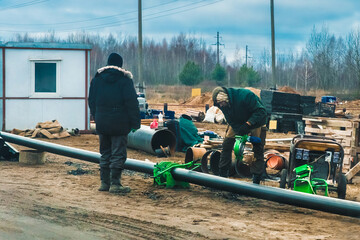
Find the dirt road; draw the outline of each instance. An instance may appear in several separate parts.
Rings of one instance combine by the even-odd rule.
[[[125,171],[123,183],[132,187],[132,192],[124,196],[111,194],[97,191],[99,183],[99,172],[97,164],[82,161],[48,153],[45,165],[33,166],[25,166],[15,162],[0,161],[0,239],[359,239],[360,219],[348,217],[311,210],[214,190],[194,185],[189,189],[165,189],[153,186],[152,179],[147,175],[130,171]],[[51,140],[51,142],[98,152],[98,139],[96,135],[83,135],[59,140]],[[154,162],[165,160],[134,150],[128,150],[128,157],[141,160],[147,159]],[[348,200],[360,201],[360,187],[356,185],[348,185]],[[184,153],[177,153],[175,157],[166,160],[184,161]],[[214,130],[224,128],[220,125],[214,125]],[[16,146],[19,150],[24,147]],[[268,185],[272,183],[261,183]],[[73,174],[86,173],[81,175]]]

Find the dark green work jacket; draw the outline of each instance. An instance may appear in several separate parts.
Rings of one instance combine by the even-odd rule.
[[[239,127],[243,124],[247,122],[251,123],[251,129],[257,128],[265,124],[267,115],[266,110],[261,101],[260,98],[251,91],[247,89],[237,88],[224,88],[229,98],[229,107],[220,108],[223,113],[228,124],[232,127],[235,132],[238,132]],[[215,99],[214,105],[219,107]]]

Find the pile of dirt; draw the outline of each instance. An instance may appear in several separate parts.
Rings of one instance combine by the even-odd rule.
[[[211,106],[213,105],[212,94],[211,92],[205,92],[198,96],[194,96],[184,101],[182,104],[187,105],[195,105],[193,106],[199,105],[203,105],[208,104]],[[248,87],[245,88],[248,89],[260,97],[260,94],[261,90],[256,88]]]
[[[279,87],[278,91],[288,93],[289,93],[297,94],[302,95],[294,89],[288,86],[284,86],[280,88]]]
[[[211,105],[213,104],[212,97],[212,93],[208,92],[207,92],[198,96],[194,96],[183,102],[183,104],[188,105],[202,105],[207,104]]]
[[[338,103],[339,108],[340,107],[355,108],[359,108],[360,104],[360,100],[354,100],[352,101],[342,101]]]

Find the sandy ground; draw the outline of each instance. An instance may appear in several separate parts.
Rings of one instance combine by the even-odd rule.
[[[360,219],[291,206],[240,195],[231,194],[191,184],[191,189],[166,189],[154,186],[152,178],[148,175],[126,170],[123,179],[123,184],[130,186],[133,191],[126,195],[114,195],[107,192],[98,192],[99,180],[99,169],[97,164],[48,153],[44,165],[30,166],[22,165],[17,162],[0,161],[0,239],[359,239]],[[58,140],[47,140],[55,143],[98,152],[98,136],[89,134]],[[128,149],[128,158],[143,160],[147,159],[154,162],[165,161],[184,161],[185,153],[176,153],[176,156],[166,159],[153,156],[137,150]],[[360,201],[360,185],[348,185],[347,200]],[[222,133],[226,125],[202,124],[197,123],[198,127]],[[72,170],[80,172],[84,170],[87,174],[79,175],[70,174]],[[279,186],[275,182],[261,182],[266,185]],[[25,147],[13,145],[20,150]],[[239,179],[239,181],[250,181],[250,179]]]

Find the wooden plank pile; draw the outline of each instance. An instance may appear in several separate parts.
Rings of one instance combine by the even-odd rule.
[[[141,125],[143,125],[150,126],[150,125],[153,121],[153,119],[141,119]]]
[[[202,147],[208,149],[217,149],[222,148],[222,146],[223,140],[214,140],[206,139],[208,140],[204,140],[203,143],[197,145],[200,147]]]
[[[348,119],[330,118],[320,117],[308,118],[304,117],[303,119],[305,122],[305,134],[311,135],[315,135],[328,137],[336,139],[337,142],[341,144],[344,150],[343,172],[347,172],[357,164],[360,160],[360,146],[359,142],[360,136],[360,119]]]

